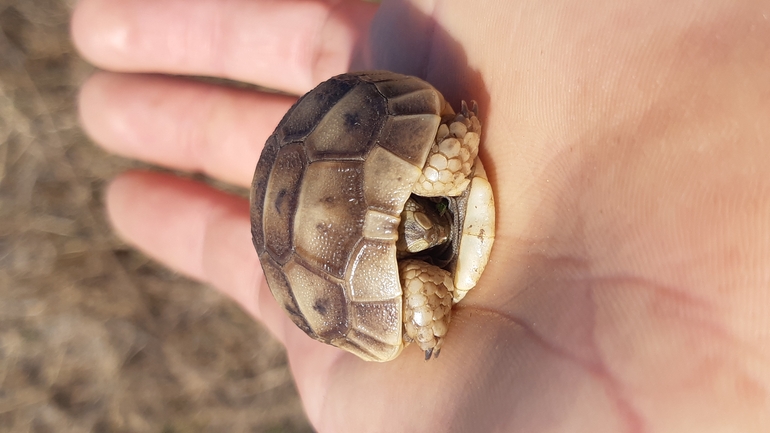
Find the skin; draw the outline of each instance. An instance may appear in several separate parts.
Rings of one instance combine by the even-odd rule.
[[[237,301],[284,344],[309,418],[319,431],[547,431],[593,432],[768,431],[770,422],[770,218],[770,3],[763,1],[670,2],[666,1],[384,1],[378,14],[376,5],[356,2],[236,0],[80,0],[72,22],[73,39],[84,57],[106,71],[95,74],[83,87],[80,101],[83,126],[95,141],[111,152],[248,186],[263,143],[295,98],[203,84],[163,74],[224,76],[301,95],[327,77],[350,69],[383,68],[419,74],[441,89],[454,104],[460,97],[479,100],[484,131],[481,154],[497,196],[497,237],[491,260],[480,282],[456,310],[440,359],[426,363],[414,344],[393,362],[376,365],[313,341],[291,324],[270,295],[250,240],[247,202],[201,184],[164,174],[135,171],[118,176],[107,190],[107,210],[117,232],[133,245],[184,274],[211,284]]]

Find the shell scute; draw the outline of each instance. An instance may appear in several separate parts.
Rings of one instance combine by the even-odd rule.
[[[413,77],[397,76],[397,79],[391,72],[391,79],[387,80],[381,80],[375,83],[376,86],[380,93],[387,98],[396,97],[423,90],[430,90],[436,92],[430,84],[424,81]]]
[[[252,240],[258,255],[262,255],[266,250],[263,221],[264,199],[267,192],[267,187],[272,169],[274,163],[279,149],[277,137],[273,135],[268,138],[257,165],[250,189],[250,208]]]
[[[296,252],[315,268],[326,272],[335,277],[340,278],[344,276],[350,253],[362,235],[364,221],[367,208],[363,192],[363,163],[356,161],[317,161],[308,165],[299,194],[299,200],[294,222],[294,243]]]
[[[363,230],[363,238],[385,241],[396,242],[398,238],[398,230],[400,221],[400,217],[377,211],[371,208],[366,212]]]
[[[385,242],[367,239],[362,239],[353,251],[351,264],[345,279],[349,285],[348,298],[352,301],[373,301],[393,299],[401,296],[402,292],[400,283],[396,258],[396,248],[394,242]]]
[[[377,140],[378,145],[419,168],[423,167],[435,137],[435,132],[440,123],[440,117],[432,114],[418,114],[405,116],[389,116]]]
[[[440,99],[438,93],[432,89],[424,89],[400,96],[388,98],[388,112],[392,115],[402,115],[429,114],[440,115]]]
[[[421,170],[404,159],[381,147],[377,146],[371,152],[364,164],[364,194],[368,205],[396,216],[400,215],[406,201],[409,197],[413,186],[421,174]]]
[[[402,336],[402,322],[401,318],[402,304],[402,299],[399,297],[391,300],[367,302],[352,302],[350,305],[350,326],[360,332],[389,345],[396,346],[400,344]]]
[[[317,127],[304,140],[311,160],[330,159],[354,159],[363,160],[374,144],[373,139],[381,130],[387,110],[385,99],[371,85],[361,84],[354,87],[349,91],[318,120]]]
[[[299,307],[294,296],[294,292],[281,266],[277,263],[267,253],[260,256],[260,260],[266,280],[273,296],[288,314],[290,318],[297,326],[314,339],[319,339],[318,335],[313,331]]]
[[[364,359],[380,361],[392,359],[399,354],[403,347],[402,345],[391,345],[374,338],[365,333],[357,331],[356,329],[351,329],[348,333],[344,342],[340,342],[338,346],[357,354]]]
[[[338,76],[313,89],[298,100],[279,124],[275,132],[279,137],[279,142],[284,143],[302,140],[316,128],[320,121],[334,105],[360,82],[353,77]]]
[[[348,330],[348,321],[347,304],[344,297],[339,295],[343,290],[343,285],[341,281],[336,281],[328,276],[308,268],[295,257],[282,267],[289,283],[294,289],[293,294],[300,312],[315,335],[327,341],[345,336]]]
[[[267,186],[262,212],[264,213],[264,242],[272,257],[280,263],[285,263],[293,251],[294,218],[298,204],[300,186],[307,164],[307,160],[303,146],[299,144],[292,144],[281,149],[276,156]]]

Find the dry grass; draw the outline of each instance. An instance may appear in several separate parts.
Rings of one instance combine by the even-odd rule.
[[[78,86],[91,71],[76,55],[69,41],[67,20],[74,0],[10,0],[0,2],[0,237],[0,432],[254,432],[309,431],[288,371],[282,348],[231,302],[207,288],[177,276],[124,245],[111,233],[102,209],[102,192],[107,179],[136,163],[109,156],[92,145],[78,127],[75,100]]]

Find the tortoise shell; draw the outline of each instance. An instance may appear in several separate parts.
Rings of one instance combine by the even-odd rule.
[[[445,103],[441,94],[429,84],[417,78],[384,71],[337,75],[306,94],[288,111],[266,143],[257,166],[251,189],[251,225],[253,240],[271,291],[295,324],[313,338],[352,352],[365,359],[384,361],[396,357],[402,348],[402,290],[399,280],[396,247],[400,215],[433,145]]]

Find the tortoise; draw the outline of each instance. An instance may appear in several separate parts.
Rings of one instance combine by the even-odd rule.
[[[483,167],[477,156],[481,130],[477,103],[465,104],[457,115],[438,90],[419,78],[386,71],[367,71],[340,75],[325,81],[299,99],[287,112],[265,144],[254,174],[250,196],[252,238],[271,292],[296,325],[313,338],[351,352],[365,360],[386,361],[395,358],[407,344],[416,341],[428,359],[439,355],[451,316],[451,308],[475,286],[487,262],[494,239],[494,198]]]

